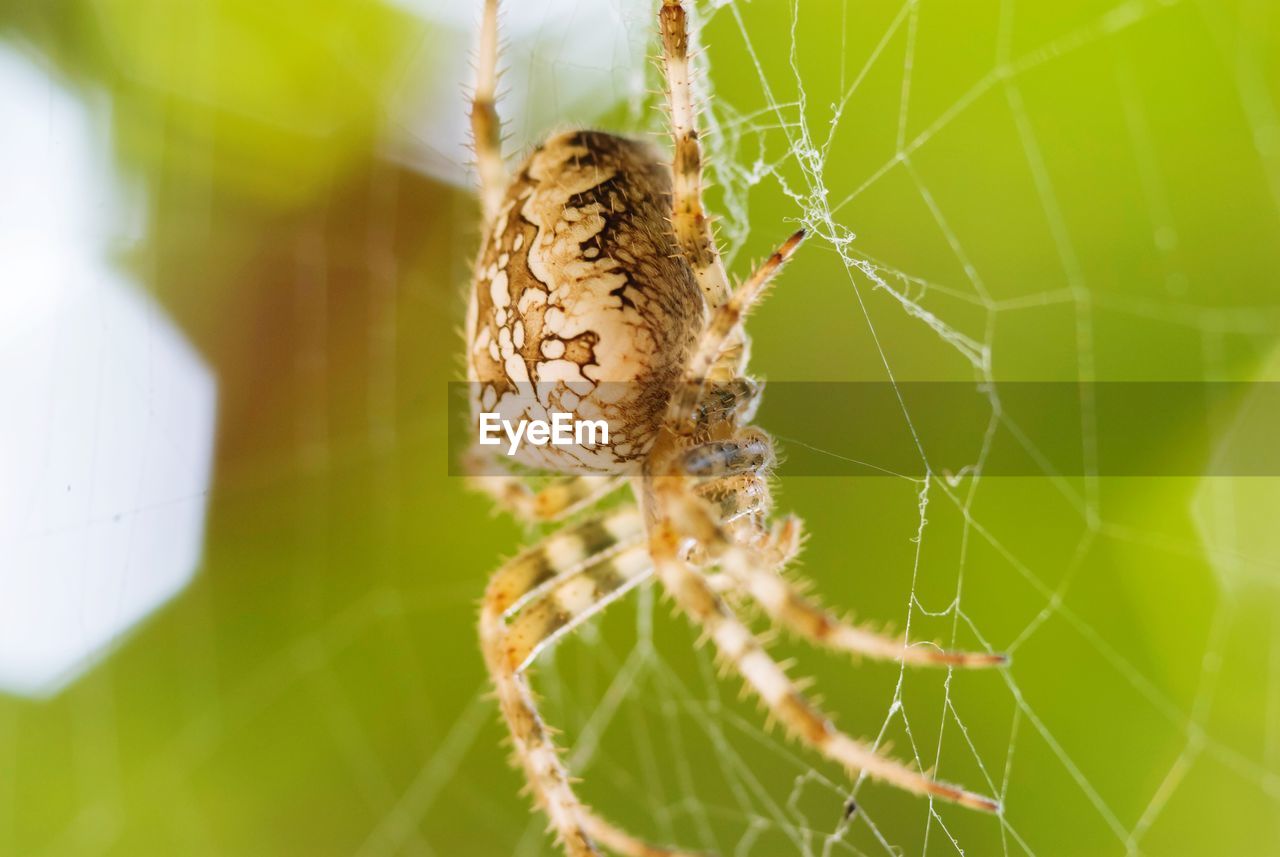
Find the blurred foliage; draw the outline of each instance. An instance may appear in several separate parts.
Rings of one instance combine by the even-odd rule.
[[[283,0],[266,3],[232,0],[174,3],[163,0],[81,0],[43,4],[18,3],[8,15],[9,29],[51,55],[88,89],[106,87],[110,95],[122,163],[155,179],[216,186],[221,191],[235,192],[268,209],[313,202],[334,180],[371,151],[381,129],[385,94],[401,82],[398,78],[411,51],[430,50],[431,32],[422,22],[390,6],[365,0],[327,0],[322,4]]]

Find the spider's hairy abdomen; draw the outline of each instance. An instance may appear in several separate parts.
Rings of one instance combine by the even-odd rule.
[[[610,443],[591,447],[522,446],[517,458],[524,463],[543,468],[592,472],[618,469],[643,458],[654,440],[671,390],[701,329],[705,304],[688,263],[678,251],[668,219],[671,208],[671,173],[660,154],[648,145],[600,132],[580,131],[557,135],[538,148],[518,171],[483,242],[474,277],[467,322],[469,381],[473,382],[473,422],[480,411],[501,413],[508,419],[546,419],[550,412],[572,412],[580,419],[607,419]]]

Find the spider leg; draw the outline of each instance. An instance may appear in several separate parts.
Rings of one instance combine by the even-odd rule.
[[[909,645],[905,639],[893,637],[860,627],[830,612],[802,592],[803,587],[777,573],[780,564],[768,569],[746,551],[732,551],[725,555],[723,565],[730,578],[755,601],[774,622],[787,628],[813,644],[854,655],[899,662],[911,666],[931,666],[973,668],[998,667],[1008,663],[1008,656],[998,653],[953,651],[931,646]]]
[[[633,542],[643,534],[643,522],[633,504],[626,504],[605,514],[563,527],[549,534],[541,541],[505,563],[491,579],[485,593],[485,610],[496,610],[499,617],[504,619],[544,592],[551,585],[580,571],[593,561],[600,559]]]
[[[650,551],[658,579],[691,621],[704,630],[716,646],[720,656],[738,672],[767,708],[771,716],[783,724],[787,732],[853,774],[861,772],[915,794],[940,798],[973,809],[996,812],[1001,808],[995,800],[936,780],[893,759],[842,732],[803,694],[786,672],[768,653],[707,580],[682,558],[682,550],[690,540],[696,542],[719,530],[703,502],[689,496],[679,477],[657,477],[645,501],[653,504]],[[745,555],[741,562],[756,561],[745,548],[730,544],[724,551],[726,557],[738,552]]]
[[[561,520],[599,501],[622,485],[625,481],[618,477],[587,475],[564,475],[553,477],[547,485],[535,490],[525,478],[511,473],[493,472],[503,464],[498,458],[473,447],[463,459],[463,467],[469,473],[468,484],[474,489],[486,494],[500,507],[526,522],[552,522]]]
[[[744,337],[741,330],[742,320],[751,308],[763,295],[767,286],[793,254],[805,237],[803,228],[792,235],[734,291],[731,297],[716,308],[705,326],[700,339],[686,366],[677,395],[673,396],[669,409],[669,417],[678,425],[684,425],[692,415],[708,378],[716,376],[719,363],[726,359],[726,353],[741,347]]]
[[[659,16],[664,58],[664,68],[667,85],[667,98],[674,140],[672,225],[677,242],[690,265],[707,302],[712,308],[721,305],[728,299],[730,291],[725,271],[702,202],[701,153],[692,91],[686,11],[679,0],[664,0]]]
[[[1001,666],[1008,663],[1008,656],[998,653],[951,651],[934,646],[908,645],[905,639],[892,637],[859,627],[831,613],[803,593],[802,587],[776,573],[799,551],[800,520],[791,516],[770,534],[765,534],[760,547],[778,556],[768,562],[743,562],[743,552],[732,554],[724,569],[733,581],[764,609],[773,621],[788,628],[811,643],[847,653],[916,666],[936,666],[978,668]],[[707,442],[691,447],[680,456],[677,470],[697,477],[755,470],[773,463],[772,442],[763,431],[746,427],[735,438]]]
[[[501,152],[501,121],[496,108],[496,96],[498,53],[498,0],[485,0],[477,63],[477,80],[471,103],[470,117],[476,165],[480,181],[480,194],[484,223],[491,223],[501,204],[506,184],[506,172]]]
[[[602,557],[579,571],[561,577],[538,596],[527,602],[507,622],[505,631],[506,657],[513,670],[522,671],[545,649],[640,583],[649,578],[652,572],[652,564],[642,537],[621,546],[618,552]]]
[[[1009,657],[1000,653],[952,651],[933,646],[909,645],[906,640],[865,629],[835,615],[804,594],[802,585],[777,573],[800,551],[801,521],[793,515],[780,522],[773,531],[752,539],[758,552],[728,552],[722,565],[734,588],[744,591],[775,621],[811,643],[849,654],[919,666],[982,668],[1007,665]],[[772,446],[767,434],[757,429],[746,428],[735,439],[703,443],[686,450],[678,460],[687,473],[697,475],[751,470],[773,461]],[[728,501],[726,507],[743,506],[746,501]],[[722,514],[720,520],[729,520]]]
[[[525,670],[550,641],[572,629],[648,576],[652,570],[639,511],[630,503],[607,515],[561,530],[509,561],[493,575],[486,591],[481,610],[480,633],[485,659],[518,759],[538,803],[548,816],[569,857],[598,857],[597,841],[625,857],[693,857],[687,853],[649,845],[596,814],[576,796],[550,729],[543,721]]]
[[[768,285],[794,253],[805,238],[805,230],[801,229],[794,233],[767,258],[734,292],[728,301],[716,308],[704,330],[697,348],[686,369],[686,376],[691,380],[700,379],[706,374],[719,355],[727,339],[741,324],[743,318],[763,296]]]
[[[494,590],[493,601],[505,621],[506,658],[515,671],[525,670],[538,654],[652,575],[642,518],[634,504],[627,503],[611,513],[550,535],[538,548],[512,560],[499,590]],[[714,502],[725,520],[737,520],[760,510],[768,501],[766,480],[752,474],[742,474],[700,484],[695,493]],[[560,571],[547,578],[552,562],[560,563]]]

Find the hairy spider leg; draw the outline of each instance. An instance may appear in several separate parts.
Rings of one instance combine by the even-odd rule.
[[[688,361],[679,386],[668,407],[668,419],[678,426],[686,426],[691,419],[709,379],[723,380],[726,373],[737,374],[742,357],[738,352],[747,340],[741,325],[745,316],[764,294],[767,286],[798,248],[806,235],[803,229],[793,234],[758,267],[739,287],[726,302],[716,308],[708,319],[695,350]]]
[[[486,495],[498,506],[526,523],[549,522],[560,521],[594,504],[623,485],[626,481],[620,477],[601,475],[555,475],[539,488],[533,488],[528,478],[516,474],[499,471],[503,464],[499,456],[475,446],[463,458],[463,467],[468,473],[468,486]]]
[[[813,644],[854,655],[918,666],[981,668],[1004,666],[1010,661],[1002,653],[952,651],[931,645],[909,645],[905,639],[876,632],[857,625],[826,610],[814,599],[804,594],[804,588],[798,580],[781,577],[779,564],[762,561],[751,552],[731,552],[722,566],[740,590],[751,597],[773,621]],[[772,464],[774,457],[771,438],[760,429],[748,427],[738,431],[737,437],[698,444],[681,452],[672,473],[699,476],[753,473]],[[774,535],[774,540],[799,539],[799,518],[794,518],[795,536]],[[758,541],[767,541],[765,533],[760,533]]]
[[[659,16],[666,83],[666,93],[674,143],[672,225],[677,242],[690,265],[708,305],[716,308],[728,300],[730,292],[727,276],[702,202],[702,155],[698,138],[696,110],[693,101],[686,11],[680,1],[664,0]]]
[[[480,194],[484,223],[489,225],[496,216],[501,204],[507,182],[506,172],[501,151],[501,120],[496,108],[496,91],[498,72],[498,0],[485,0],[476,68],[477,78],[471,102],[470,119],[473,138],[473,150],[480,181]]]
[[[995,800],[934,779],[883,754],[842,732],[808,698],[704,577],[681,556],[687,543],[707,540],[713,532],[723,545],[724,563],[760,563],[761,557],[727,539],[702,502],[688,492],[683,477],[654,476],[651,489],[645,493],[648,520],[652,521],[650,551],[658,580],[689,619],[712,639],[721,658],[742,677],[773,718],[782,724],[787,732],[853,775],[863,773],[918,795],[940,798],[973,809],[997,813],[1000,805]]]
[[[917,666],[972,668],[987,668],[1008,665],[1008,656],[1000,653],[946,650],[931,644],[909,644],[905,638],[892,636],[863,627],[822,607],[814,598],[805,594],[806,585],[793,576],[789,579],[749,558],[745,552],[731,552],[725,557],[724,568],[728,574],[774,622],[814,645],[853,655]]]
[[[522,767],[537,804],[546,812],[557,837],[570,857],[599,857],[598,840],[625,857],[692,857],[684,852],[647,844],[597,815],[577,797],[550,728],[543,722],[525,669],[543,645],[532,636],[538,627],[549,638],[565,632],[599,610],[620,594],[647,576],[651,568],[645,545],[635,540],[644,531],[637,510],[634,506],[561,530],[504,564],[492,577],[481,605],[480,634],[485,661],[514,744],[515,758]],[[518,611],[515,628],[508,625],[507,615]],[[587,585],[579,592],[571,582],[582,579]],[[522,626],[519,619],[526,613],[535,618]],[[588,598],[599,586],[602,590],[599,598]]]

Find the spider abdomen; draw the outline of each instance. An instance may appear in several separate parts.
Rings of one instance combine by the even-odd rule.
[[[669,167],[651,146],[600,132],[580,131],[554,136],[534,152],[517,173],[484,240],[474,276],[467,322],[469,379],[472,383],[473,428],[481,412],[497,412],[506,420],[546,420],[553,413],[570,413],[579,419],[608,421],[608,442],[587,446],[523,445],[515,456],[522,463],[541,468],[582,472],[616,471],[643,458],[654,440],[672,388],[701,329],[705,304],[689,265],[678,251],[670,226],[671,178]]]

